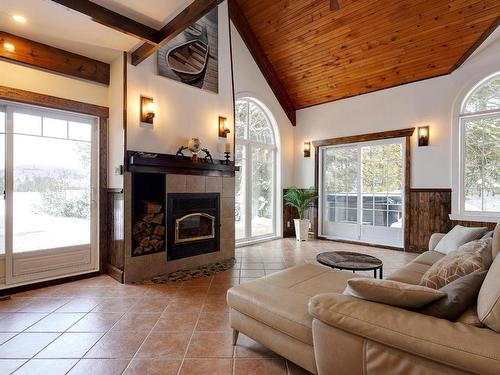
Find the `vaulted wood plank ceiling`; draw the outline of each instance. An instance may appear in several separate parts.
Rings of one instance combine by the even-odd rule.
[[[498,25],[500,17],[500,1],[496,0],[338,0],[339,9],[332,10],[330,0],[236,0],[269,61],[296,109],[306,107],[446,74],[456,69],[483,39]]]

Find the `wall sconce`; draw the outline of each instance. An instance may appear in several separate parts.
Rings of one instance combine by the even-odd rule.
[[[304,157],[310,157],[311,153],[311,142],[304,142]]]
[[[218,120],[219,126],[218,124],[219,133],[219,137],[226,138],[227,138],[227,134],[230,133],[230,129],[227,126],[227,118],[222,116],[219,116]]]
[[[419,147],[424,146],[428,146],[429,144],[429,136],[430,128],[429,126],[426,126],[422,127],[418,127],[418,145]]]
[[[142,123],[153,124],[153,120],[155,116],[155,107],[153,99],[151,98],[141,96],[140,99],[140,120]]]

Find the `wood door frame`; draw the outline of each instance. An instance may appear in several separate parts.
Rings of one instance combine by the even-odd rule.
[[[415,128],[401,129],[342,137],[332,138],[321,140],[317,140],[312,142],[314,149],[314,160],[315,164],[314,171],[314,185],[317,190],[319,187],[319,156],[321,147],[346,144],[388,139],[397,138],[405,138],[405,189],[404,198],[405,196],[404,211],[404,251],[408,251],[409,247],[409,238],[411,221],[410,212],[411,166],[411,136],[413,135]],[[319,196],[316,203],[316,213],[314,216],[314,234],[315,238],[323,238],[318,236],[319,231],[318,226],[319,218],[317,213],[319,202]],[[389,248],[387,245],[383,248]],[[362,244],[360,241],[356,243]]]
[[[48,108],[95,116],[99,119],[98,134],[98,181],[97,179],[98,187],[98,245],[99,271],[103,272],[107,263],[107,209],[108,208],[107,195],[108,151],[108,134],[109,108],[63,98],[56,97],[29,91],[4,86],[0,86],[0,99],[20,103],[33,105]]]

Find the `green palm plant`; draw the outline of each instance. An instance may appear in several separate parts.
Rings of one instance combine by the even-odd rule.
[[[297,209],[300,221],[305,218],[305,213],[309,206],[314,203],[314,202],[317,197],[317,193],[316,188],[312,187],[308,189],[301,189],[295,186],[291,186],[284,195],[284,199],[287,205],[294,207]]]

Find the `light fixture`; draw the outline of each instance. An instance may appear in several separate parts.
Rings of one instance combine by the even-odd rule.
[[[422,127],[418,127],[418,145],[419,147],[424,146],[428,146],[429,144],[429,137],[430,127],[428,126],[424,126]]]
[[[155,107],[153,99],[148,97],[141,96],[140,99],[140,120],[142,123],[153,124],[153,120],[155,116]]]
[[[310,157],[311,155],[311,142],[304,142],[304,157]]]
[[[219,116],[218,121],[219,137],[226,138],[227,138],[227,134],[230,133],[230,129],[227,126],[227,118],[222,116]]]
[[[4,42],[3,45],[4,49],[5,49],[9,52],[14,52],[15,50],[15,45],[11,43],[7,42]]]
[[[13,15],[12,17],[14,21],[18,22],[19,23],[26,23],[26,18],[24,16],[20,15]]]

